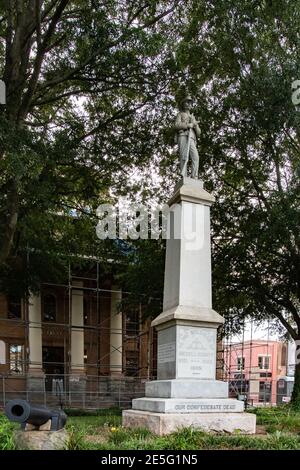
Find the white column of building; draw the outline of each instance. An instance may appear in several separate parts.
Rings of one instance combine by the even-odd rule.
[[[77,282],[73,281],[72,298],[71,300],[72,304],[72,316],[71,345],[71,361],[72,375],[82,375],[85,373],[84,360],[84,311],[84,299],[83,290],[76,288],[84,286],[82,282]]]
[[[6,345],[4,341],[2,340],[0,340],[0,365],[2,365],[6,364]]]
[[[41,298],[40,294],[36,295],[30,295],[29,300],[28,308],[29,328],[29,370],[31,374],[36,373],[40,375],[42,371],[42,336],[41,313]]]
[[[111,299],[110,322],[110,371],[111,375],[120,375],[122,372],[122,314],[119,310],[118,306],[122,298],[122,293],[118,287],[112,286]]]

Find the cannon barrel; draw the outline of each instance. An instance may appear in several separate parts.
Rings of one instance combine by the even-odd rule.
[[[51,430],[57,430],[63,428],[66,422],[67,418],[65,414],[62,410],[55,411],[45,407],[39,406],[34,406],[30,405],[27,401],[19,399],[15,399],[8,402],[5,407],[5,413],[8,419],[13,422],[18,422],[22,425],[27,424],[31,424],[38,427],[44,424],[49,420],[51,420]]]

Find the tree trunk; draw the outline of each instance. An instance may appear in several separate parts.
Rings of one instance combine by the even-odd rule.
[[[293,391],[292,395],[291,402],[292,407],[298,410],[300,410],[300,356],[300,346],[298,346],[296,352],[296,358],[295,373],[294,378],[295,378]]]
[[[17,185],[17,181],[12,181],[7,197],[7,213],[6,224],[4,232],[2,245],[0,249],[0,265],[6,261],[10,254],[13,245],[14,237],[17,225],[18,220],[19,206],[19,199]]]

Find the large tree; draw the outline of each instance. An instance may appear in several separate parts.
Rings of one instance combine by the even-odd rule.
[[[135,171],[149,172],[149,162],[155,152],[157,133],[152,130],[159,127],[159,115],[152,112],[167,91],[172,76],[167,65],[172,59],[169,46],[175,42],[176,31],[173,26],[180,16],[180,0],[107,0],[103,1],[85,0],[8,0],[0,3],[0,72],[6,85],[7,101],[5,106],[0,105],[0,265],[2,280],[6,281],[8,272],[15,278],[15,271],[22,271],[22,255],[27,246],[47,254],[64,249],[71,253],[78,249],[76,242],[88,227],[88,221],[96,206],[113,195],[137,191],[136,182],[132,176]],[[77,210],[76,232],[72,218]],[[78,225],[78,218],[87,220]],[[95,220],[89,228],[94,231]]]

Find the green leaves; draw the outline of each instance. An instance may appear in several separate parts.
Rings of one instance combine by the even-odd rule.
[[[26,249],[49,252],[49,270],[60,264],[59,254],[75,252],[90,254],[92,246],[97,253],[94,212],[97,205],[114,196],[139,193],[146,198],[152,184],[147,181],[142,186],[130,176],[135,173],[150,174],[149,165],[160,143],[161,109],[170,78],[166,65],[177,34],[177,25],[171,22],[167,12],[178,11],[179,2],[175,0],[146,2],[140,1],[123,2],[111,0],[102,3],[90,1],[51,2],[47,0],[41,3],[41,25],[30,9],[23,8],[23,1],[18,2],[23,11],[22,24],[17,19],[16,4],[10,9],[4,8],[1,26],[6,53],[0,48],[0,59],[8,90],[7,106],[0,109],[0,261],[4,262],[3,271],[12,273],[17,269],[16,277],[25,276],[25,262],[15,264],[14,259],[26,259]],[[75,209],[77,213],[76,221],[71,215]],[[16,226],[10,223],[17,220]]]

